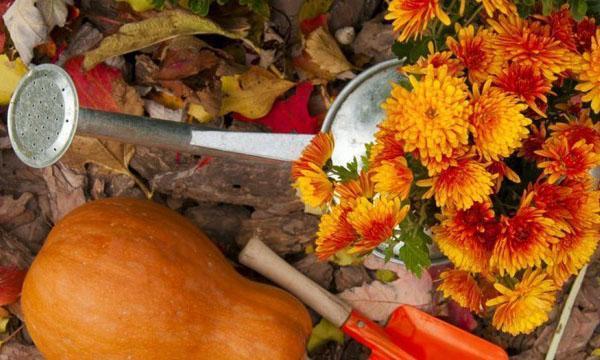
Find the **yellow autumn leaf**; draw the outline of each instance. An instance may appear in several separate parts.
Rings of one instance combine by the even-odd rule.
[[[248,71],[240,75],[225,76],[221,78],[222,90],[223,95],[221,107],[221,115],[232,112],[236,112],[250,119],[258,119],[268,114],[277,98],[294,86],[293,82],[282,79],[267,70],[257,66],[252,66]]]
[[[137,12],[141,12],[149,10],[155,8],[154,2],[151,0],[118,0],[116,1],[122,2],[126,2],[130,5],[133,10]]]
[[[21,78],[26,74],[28,69],[19,57],[14,61],[11,62],[6,55],[0,55],[0,74],[2,74],[2,81],[0,81],[0,105],[7,105],[10,101],[11,97]]]
[[[332,35],[323,27],[319,27],[307,36],[305,51],[309,56],[311,61],[322,71],[330,74],[334,77],[339,74],[351,70],[353,66],[345,57]]]
[[[202,105],[194,103],[190,103],[188,110],[188,114],[201,123],[206,123],[212,121],[214,117],[206,111]]]
[[[85,70],[89,70],[99,63],[109,58],[142,49],[157,43],[180,36],[202,34],[216,34],[235,39],[241,38],[240,34],[227,31],[209,19],[181,10],[169,10],[159,13],[158,15],[138,22],[130,23],[121,26],[118,32],[103,39],[97,48],[86,53],[83,65]]]

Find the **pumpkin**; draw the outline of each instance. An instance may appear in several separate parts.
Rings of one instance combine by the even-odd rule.
[[[306,309],[296,298],[278,288],[250,281],[237,273],[211,241],[190,222],[176,212],[149,201],[123,198],[113,198],[88,203],[71,212],[53,228],[31,267],[24,282],[21,301],[26,325],[35,344],[47,359],[298,359],[304,356],[306,339],[311,329],[311,321]]]

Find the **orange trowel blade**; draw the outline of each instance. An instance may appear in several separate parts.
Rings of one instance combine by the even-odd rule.
[[[437,318],[413,307],[406,305],[402,305],[394,311],[385,328],[385,332],[402,349],[418,360],[472,360],[488,359],[493,360],[504,360],[509,358],[506,352],[500,347]],[[374,353],[371,359],[381,359]]]

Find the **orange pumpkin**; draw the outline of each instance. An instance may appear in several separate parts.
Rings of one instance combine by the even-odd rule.
[[[247,280],[236,272],[212,242],[191,223],[176,212],[149,201],[119,198],[90,202],[73,211],[54,227],[32,265],[25,279],[21,300],[26,324],[34,342],[47,359],[284,359],[302,359],[311,324],[307,311],[299,301],[280,289]]]

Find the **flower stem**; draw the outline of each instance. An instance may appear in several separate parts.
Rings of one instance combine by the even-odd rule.
[[[482,9],[483,7],[483,5],[480,5],[474,12],[464,25],[465,27],[469,25],[472,22]]]

